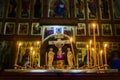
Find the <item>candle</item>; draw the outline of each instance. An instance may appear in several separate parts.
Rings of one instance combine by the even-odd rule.
[[[37,47],[39,47],[40,41],[35,42],[37,43]]]
[[[70,40],[72,50],[74,61],[75,66],[76,65],[75,56],[73,47],[72,42],[73,39],[71,37]]]
[[[89,51],[88,47],[90,46],[86,45],[87,51],[86,56],[87,54],[87,64],[89,68]]]
[[[38,41],[36,42],[37,46],[36,50],[37,54],[36,54],[38,57],[37,61],[38,59],[38,65],[39,67],[41,62],[40,59],[41,53],[39,56],[38,52],[40,52],[39,48],[40,50],[40,41]]]
[[[93,34],[94,46],[94,65],[96,68],[96,36],[95,29],[96,25],[94,23],[93,26]]]
[[[92,66],[92,49],[91,48],[92,40],[90,40],[90,66]]]
[[[45,59],[46,63],[46,67],[47,65],[47,51],[46,53]]]
[[[32,59],[32,67],[34,67],[34,59],[35,51],[33,51],[32,56],[33,54]]]
[[[103,50],[101,50],[100,53],[100,58],[101,66],[103,66],[103,57],[102,59]]]
[[[94,63],[93,62],[95,61],[94,54],[95,49],[93,47],[92,50],[92,54],[91,52],[92,58],[93,59],[92,62],[93,60],[92,64],[94,65]]]
[[[33,47],[30,47],[30,65],[32,68],[32,53]]]
[[[100,58],[99,54],[97,54],[97,58],[98,64],[98,68],[101,68],[99,67],[100,65],[100,59],[98,58]]]
[[[107,44],[104,44],[104,51],[105,63],[105,69],[107,69],[107,57],[106,50]]]
[[[17,65],[18,57],[18,53],[19,55],[20,48],[22,44],[20,41],[18,44],[18,50],[16,55],[15,64],[16,65]]]

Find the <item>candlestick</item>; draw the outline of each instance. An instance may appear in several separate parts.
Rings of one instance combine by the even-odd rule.
[[[94,46],[94,65],[96,68],[97,63],[96,65],[96,36],[95,29],[96,25],[94,23],[93,26],[93,34]]]
[[[103,66],[103,57],[102,59],[103,50],[101,50],[100,53],[100,58],[101,66]]]
[[[92,40],[90,40],[90,66],[92,66],[92,49],[91,48]]]
[[[72,42],[73,39],[71,37],[70,40],[72,50],[74,61],[75,66],[76,65],[75,56],[73,47]]]
[[[105,69],[107,69],[107,57],[106,50],[107,44],[104,44],[104,51],[105,63]]]
[[[86,45],[87,51],[86,56],[87,54],[87,64],[89,68],[89,62],[90,64],[89,59],[89,51],[88,47],[90,46]]]

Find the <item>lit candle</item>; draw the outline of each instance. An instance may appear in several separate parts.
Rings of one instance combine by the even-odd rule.
[[[106,50],[107,44],[104,44],[104,51],[105,63],[105,69],[107,69],[107,55]]]
[[[92,55],[94,58],[94,48],[92,48]],[[93,57],[93,61],[94,63],[94,59]]]
[[[30,65],[32,68],[32,53],[33,47],[30,47]]]
[[[87,54],[87,64],[89,68],[89,51],[88,47],[90,46],[86,45],[87,51],[86,56]]]
[[[22,44],[20,41],[18,44],[18,50],[16,55],[15,64],[16,65],[17,65],[18,57],[18,53],[19,55],[20,48]]]
[[[37,41],[37,46],[39,46],[40,42],[41,41]]]
[[[92,66],[92,49],[91,48],[92,40],[90,40],[90,66]]]
[[[103,57],[102,59],[103,50],[101,50],[100,53],[100,58],[101,66],[103,66]]]
[[[94,23],[93,26],[93,34],[94,46],[94,65],[96,68],[96,36],[95,29],[96,25]]]
[[[76,65],[75,56],[73,47],[72,43],[73,39],[71,37],[70,40],[72,50],[74,61],[75,66]]]
[[[35,51],[33,51],[32,56],[33,54],[32,59],[32,68],[34,65],[34,59]]]

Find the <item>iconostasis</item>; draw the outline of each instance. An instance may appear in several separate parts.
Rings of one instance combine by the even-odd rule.
[[[120,44],[119,40],[120,36],[120,22],[119,24],[120,18],[120,0],[45,0],[47,1],[41,0],[1,0],[0,3],[0,60],[0,64],[2,67],[2,63],[6,61],[6,65],[10,68],[13,63],[14,65],[14,62],[23,65],[22,60],[22,56],[26,53],[24,52],[29,51],[31,54],[31,50],[30,47],[33,47],[33,54],[35,50],[35,52],[37,57],[36,57],[38,65],[40,65],[40,55],[37,55],[41,52],[39,48],[43,45],[45,41],[50,40],[48,39],[56,34],[63,34],[68,37],[72,37],[74,39],[74,43],[77,49],[76,55],[78,58],[77,57],[77,62],[83,62],[87,52],[86,47],[86,45],[92,37],[93,35],[93,24],[94,22],[96,26],[95,30],[95,34],[97,39],[97,46],[98,44],[97,50],[101,49],[104,43],[108,43],[107,51],[110,53],[115,50],[120,50]],[[4,60],[5,55],[6,56],[13,54],[7,58],[11,60]],[[35,63],[34,62],[31,58],[31,65]],[[38,46],[37,43],[39,40],[40,44]],[[22,43],[21,47],[17,44]],[[13,58],[16,57],[18,58]]]

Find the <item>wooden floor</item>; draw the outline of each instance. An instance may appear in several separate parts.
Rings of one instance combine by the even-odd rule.
[[[63,72],[65,73],[59,72],[36,72],[38,73],[34,72],[6,72],[2,71],[1,73],[0,71],[0,80],[120,80],[120,74],[119,72],[115,73],[71,73]]]

